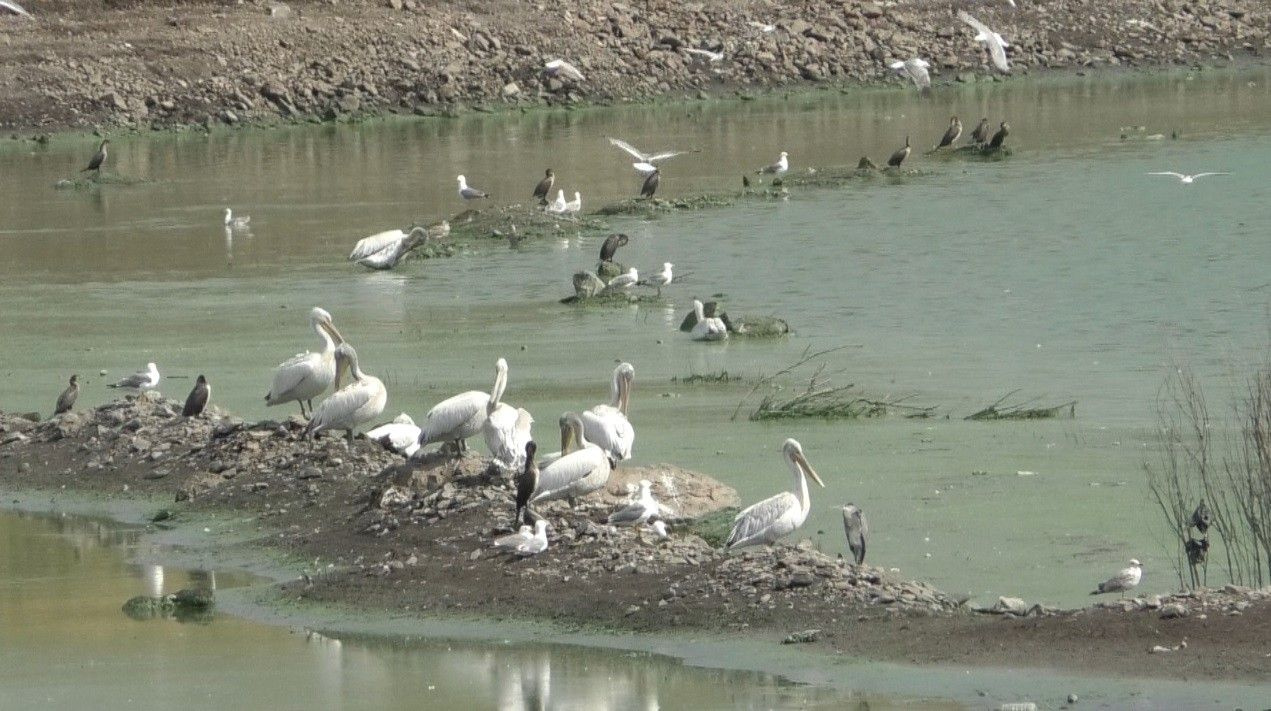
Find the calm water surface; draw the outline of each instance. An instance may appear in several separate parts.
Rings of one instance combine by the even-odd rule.
[[[1220,397],[1235,384],[1230,376],[1265,352],[1271,291],[1271,73],[1059,81],[945,89],[927,102],[908,92],[873,91],[778,100],[147,138],[117,137],[114,171],[153,182],[55,191],[93,149],[88,140],[0,153],[0,364],[0,408],[48,412],[71,371],[87,377],[81,403],[93,406],[111,397],[102,384],[153,359],[169,377],[160,389],[182,398],[199,372],[209,376],[219,405],[250,418],[286,414],[261,405],[273,365],[313,342],[304,317],[310,305],[323,304],[390,390],[389,411],[421,414],[445,395],[488,386],[497,356],[510,360],[508,399],[536,414],[536,436],[550,439],[558,413],[600,401],[615,359],[635,363],[636,463],[672,462],[715,475],[753,501],[788,485],[778,446],[788,436],[798,437],[829,487],[816,491],[808,532],[828,551],[845,551],[837,508],[849,500],[864,506],[872,522],[871,561],[981,600],[1007,593],[1059,606],[1084,603],[1091,585],[1135,556],[1147,563],[1145,590],[1167,591],[1173,580],[1158,524],[1145,499],[1142,464],[1151,458],[1155,394],[1173,362],[1195,367]],[[794,189],[789,200],[612,223],[635,238],[619,258],[646,271],[670,260],[685,278],[665,291],[675,307],[583,311],[561,306],[573,271],[593,266],[600,238],[548,239],[510,250],[493,242],[446,260],[411,262],[392,273],[369,273],[343,261],[353,242],[366,234],[458,212],[453,176],[461,172],[502,201],[521,201],[548,165],[592,207],[637,192],[640,180],[604,137],[616,134],[647,150],[692,147],[702,152],[665,163],[665,196],[735,187],[743,174],[789,150],[795,171],[885,156],[911,134],[917,146],[934,143],[954,112],[971,127],[980,115],[1011,120],[1014,158],[994,164],[910,160],[930,174],[901,182],[869,181],[837,189]],[[750,385],[720,388],[677,386],[672,377],[721,371],[751,377],[779,370],[805,350],[841,346],[827,363],[835,382],[938,407],[952,419],[758,424],[729,418]],[[674,329],[694,297],[717,295],[736,313],[781,315],[796,331],[784,341],[698,345]],[[959,419],[1015,389],[1044,403],[1079,400],[1076,421],[984,424]],[[219,213],[227,205],[252,216],[252,235],[225,239]],[[1143,174],[1156,170],[1233,172],[1187,186]],[[1133,136],[1178,131],[1180,140],[1118,140],[1126,125]]]

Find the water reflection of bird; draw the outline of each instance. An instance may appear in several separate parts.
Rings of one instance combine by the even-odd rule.
[[[382,413],[387,403],[387,392],[382,380],[361,371],[357,353],[349,343],[342,343],[335,349],[336,369],[335,383],[337,391],[320,403],[310,420],[305,433],[311,437],[316,437],[320,432],[330,429],[345,429],[350,442],[357,427],[372,421]],[[347,369],[353,380],[343,388],[339,387],[342,372]]]
[[[243,230],[249,228],[251,216],[234,216],[232,212],[231,208],[225,207],[223,214],[223,225],[235,230]]]
[[[163,596],[164,592],[164,583],[165,575],[163,566],[156,564],[141,564],[141,575],[145,587],[146,595],[151,598],[159,598]]]
[[[409,415],[405,413],[401,413],[390,422],[376,426],[366,433],[367,438],[378,443],[395,452],[409,457],[419,449],[418,441],[420,429]]]
[[[631,390],[634,380],[634,368],[630,363],[624,362],[615,367],[612,377],[610,402],[599,404],[582,413],[581,417],[587,439],[606,452],[615,461],[623,461],[631,458],[635,437],[635,433],[627,415]]]
[[[971,144],[982,144],[989,138],[989,122],[987,117],[983,117],[971,134]]]
[[[495,391],[491,392],[491,398],[487,408],[487,415],[482,427],[483,437],[491,454],[497,462],[510,469],[514,470],[522,466],[526,443],[531,440],[531,430],[533,419],[527,410],[501,402],[507,383],[506,365],[500,372],[502,376]]]
[[[1009,45],[1001,35],[993,31],[987,26],[964,11],[960,10],[957,14],[958,18],[966,24],[976,30],[977,34],[974,39],[984,43],[988,48],[993,65],[1003,73],[1009,73],[1010,69],[1005,50]]]
[[[906,135],[905,144],[903,147],[895,151],[888,159],[888,166],[894,168],[899,168],[905,159],[910,155],[911,149],[910,140],[908,135]]]
[[[275,370],[271,387],[265,398],[267,407],[295,401],[299,403],[302,416],[306,416],[305,403],[309,405],[310,414],[313,409],[312,399],[320,395],[334,383],[336,374],[335,353],[337,343],[343,343],[343,339],[333,324],[331,314],[317,306],[310,311],[309,319],[311,327],[321,341],[321,350],[317,352],[306,352],[298,354],[280,364]]]
[[[961,135],[963,128],[962,124],[956,115],[950,118],[950,125],[942,137],[939,143],[936,147],[937,149],[951,146]]]
[[[99,148],[91,158],[87,166],[81,172],[95,171],[99,173],[102,165],[108,156],[108,151],[109,139],[103,139],[99,145]]]
[[[484,192],[468,186],[465,175],[457,175],[458,189],[458,193],[461,198],[466,201],[488,198],[488,194]]]
[[[747,507],[735,517],[733,528],[725,544],[728,549],[754,545],[770,544],[798,529],[806,519],[811,506],[806,477],[810,477],[824,488],[824,483],[808,462],[798,441],[788,438],[783,445],[782,451],[794,477],[794,492],[786,491]]]
[[[693,305],[696,321],[691,331],[691,339],[701,341],[713,341],[724,340],[728,338],[728,330],[722,319],[715,317],[705,317],[704,306],[700,300],[694,300]]]
[[[155,363],[150,361],[144,370],[134,373],[106,387],[138,391],[143,391],[157,387],[160,380],[160,374]]]
[[[1103,594],[1113,592],[1121,592],[1123,597],[1125,592],[1137,586],[1141,580],[1142,574],[1142,567],[1138,559],[1132,559],[1129,566],[1111,578],[1101,583],[1089,595]]]
[[[71,410],[74,406],[77,400],[79,393],[78,374],[72,374],[69,379],[69,383],[66,389],[61,393],[56,402],[54,415],[62,414]]]
[[[409,233],[399,229],[382,232],[359,240],[348,257],[349,261],[355,261],[366,267],[379,270],[392,269],[414,249],[427,244],[429,237],[427,232],[424,228],[416,226],[411,229]]]
[[[481,433],[493,402],[497,401],[506,386],[507,363],[502,357],[496,361],[495,380],[489,393],[478,391],[467,391],[446,399],[436,405],[428,412],[422,425],[418,441],[421,446],[436,442],[451,442],[455,444],[457,455],[466,450],[466,439]]]
[[[517,474],[516,479],[515,509],[514,522],[521,521],[529,525],[533,519],[533,515],[528,506],[533,493],[538,486],[539,470],[535,458],[537,447],[536,443],[532,440],[526,443],[524,453],[525,459],[522,471]]]
[[[611,471],[610,459],[606,452],[587,440],[581,418],[576,413],[568,413],[562,417],[568,421],[569,435],[577,448],[548,465],[540,468],[538,489],[530,501],[536,502],[560,499],[574,499],[603,488],[608,481]]]
[[[656,163],[663,160],[690,152],[691,151],[665,151],[654,154],[645,154],[630,144],[620,139],[609,137],[608,141],[613,145],[623,150],[638,161],[632,164],[635,169],[642,174],[648,174],[656,171]]]
[[[863,563],[865,558],[868,533],[868,523],[861,509],[851,503],[841,507],[845,533],[849,549],[853,555],[855,563],[859,565]]]
[[[554,184],[555,178],[553,170],[549,167],[545,172],[545,177],[538,183],[534,189],[532,197],[540,201],[540,204],[546,204],[546,197],[550,192]]]
[[[605,239],[600,250],[600,262],[612,261],[612,260],[618,248],[627,245],[629,241],[628,235],[624,234],[612,234]]]
[[[641,190],[640,197],[644,199],[652,199],[654,196],[660,184],[660,171],[656,169],[647,175],[642,185]]]
[[[210,398],[210,387],[204,375],[200,374],[197,378],[195,386],[189,394],[184,404],[182,415],[185,417],[192,417],[200,415],[204,410]]]

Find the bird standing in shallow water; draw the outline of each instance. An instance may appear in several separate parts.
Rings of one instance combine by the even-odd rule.
[[[645,180],[641,189],[641,198],[646,199],[652,199],[660,183],[660,171],[656,168]]]
[[[110,142],[108,139],[103,139],[99,145],[98,149],[91,159],[87,167],[80,172],[96,171],[99,174],[102,165],[108,156],[108,151],[107,147]]]
[[[942,137],[936,148],[943,148],[947,146],[951,146],[961,135],[963,128],[962,124],[957,116],[953,116],[950,121],[950,125]]]
[[[987,117],[983,117],[971,134],[971,142],[974,144],[983,144],[989,138],[989,122]]]
[[[70,411],[73,407],[78,397],[79,392],[78,375],[74,374],[70,377],[68,387],[63,391],[57,400],[54,414],[57,415]]]
[[[555,177],[552,169],[548,168],[545,172],[545,176],[536,186],[533,192],[533,198],[538,199],[541,205],[547,204],[547,197],[554,184]]]
[[[888,159],[888,166],[894,168],[899,168],[903,162],[909,155],[911,151],[909,136],[907,134],[904,147],[894,152]]]
[[[778,160],[774,163],[758,170],[756,174],[771,174],[780,179],[789,169],[788,152],[781,152]]]
[[[1006,121],[1002,121],[999,129],[990,140],[988,144],[988,149],[1000,149],[1004,141],[1009,134],[1010,128]]]
[[[210,398],[210,387],[204,375],[200,374],[197,378],[196,385],[189,394],[185,402],[182,413],[183,417],[192,417],[200,415],[204,410]]]

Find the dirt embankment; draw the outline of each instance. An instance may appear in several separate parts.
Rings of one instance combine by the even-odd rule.
[[[304,441],[300,420],[249,423],[215,410],[196,418],[180,418],[180,404],[147,394],[39,423],[0,413],[0,488],[23,490],[67,489],[107,496],[173,496],[173,506],[161,513],[166,525],[190,512],[229,512],[255,520],[262,544],[317,563],[280,588],[286,596],[410,614],[450,612],[541,619],[638,631],[695,630],[744,632],[778,641],[787,638],[863,657],[909,662],[1051,667],[1093,672],[1228,679],[1265,679],[1271,672],[1265,641],[1271,637],[1271,590],[1226,589],[1167,598],[1143,597],[1076,611],[1049,610],[1004,597],[991,611],[973,611],[930,586],[867,565],[854,567],[800,543],[725,555],[702,538],[727,525],[727,513],[708,514],[737,503],[735,491],[709,477],[670,466],[620,467],[606,489],[571,508],[561,501],[538,510],[550,523],[548,552],[523,560],[494,553],[489,542],[513,523],[513,489],[506,476],[475,455],[456,460],[434,454],[413,463],[366,439]],[[607,527],[604,517],[627,498],[628,485],[643,477],[653,481],[655,494],[674,509],[671,538],[660,541],[651,531]]]
[[[641,101],[664,96],[723,95],[783,86],[853,85],[897,80],[886,63],[919,55],[930,60],[937,80],[972,81],[990,76],[986,53],[953,12],[968,4],[944,0],[859,1],[778,3],[773,0],[722,2],[582,2],[559,5],[502,0],[477,3],[361,0],[146,3],[134,0],[26,0],[33,17],[0,15],[0,128],[24,130],[67,127],[134,128],[250,123],[388,113],[448,114],[456,111],[556,104]],[[1255,59],[1267,54],[1271,6],[1256,0],[1029,0],[1012,9],[1006,2],[972,3],[970,11],[1007,38],[1015,75],[1043,70],[1117,66],[1152,67]],[[545,74],[544,64],[562,58],[580,69],[583,80]],[[686,49],[723,53],[718,60]]]

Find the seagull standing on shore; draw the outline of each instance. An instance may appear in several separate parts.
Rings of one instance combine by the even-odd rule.
[[[1174,172],[1151,172],[1147,175],[1164,176],[1171,176],[1177,178],[1181,184],[1191,184],[1196,180],[1203,177],[1219,175],[1229,175],[1229,172],[1207,172],[1191,175]]]
[[[656,287],[658,298],[661,294],[661,288],[671,284],[673,280],[672,263],[663,263],[661,271],[649,277],[648,283]]]
[[[545,172],[545,177],[538,183],[534,189],[532,197],[540,201],[540,205],[546,205],[547,197],[554,184],[555,178],[552,168],[548,168]]]
[[[1010,46],[1001,35],[991,30],[985,25],[964,11],[960,10],[957,15],[959,19],[977,31],[975,41],[983,42],[988,48],[993,65],[1003,73],[1010,73],[1010,67],[1006,55],[1005,48]]]
[[[196,384],[188,396],[183,406],[182,416],[187,417],[194,417],[202,414],[210,398],[210,387],[204,375],[200,374],[197,378]]]
[[[618,526],[640,526],[659,513],[659,505],[651,491],[652,482],[643,478],[639,483],[639,493],[635,501],[609,515],[607,519],[608,524]]]
[[[558,189],[558,194],[554,202],[547,206],[546,210],[552,213],[561,214],[565,212],[567,208],[567,202],[565,198],[563,189]]]
[[[99,174],[102,165],[108,156],[108,151],[107,147],[110,143],[109,139],[103,139],[99,145],[98,149],[91,159],[87,167],[80,172],[96,171]],[[24,10],[23,14],[26,14]]]
[[[630,144],[620,139],[610,137],[606,139],[613,145],[625,151],[637,161],[631,165],[640,173],[646,175],[656,172],[656,162],[687,153],[692,151],[666,151],[654,154],[645,154]]]
[[[942,137],[939,143],[936,147],[937,150],[953,144],[961,135],[963,128],[962,124],[957,116],[953,116],[950,121],[950,125]]]
[[[576,213],[580,212],[582,205],[581,197],[580,193],[576,191],[574,194],[574,199],[565,204],[565,212],[570,213]]]
[[[457,175],[458,189],[458,193],[461,198],[466,201],[488,198],[488,194],[484,192],[468,186],[464,175]]]
[[[627,272],[616,276],[607,283],[604,290],[605,292],[624,291],[629,289],[639,281],[638,270],[634,267],[630,267]]]
[[[1142,565],[1137,559],[1130,559],[1130,566],[1122,570],[1116,575],[1100,584],[1089,595],[1095,595],[1113,592],[1121,592],[1123,597],[1125,592],[1131,590],[1140,583],[1142,575]]]
[[[899,73],[908,77],[921,92],[925,93],[930,90],[931,82],[928,70],[930,65],[925,59],[915,57],[907,60],[894,62],[888,65]]]
[[[771,174],[780,179],[789,169],[788,152],[782,151],[777,161],[755,172],[758,174]]]
[[[145,369],[124,378],[113,384],[107,384],[111,388],[119,388],[138,392],[155,388],[160,380],[160,374],[154,362],[149,362]]]
[[[545,63],[544,68],[544,73],[551,77],[562,77],[577,82],[585,80],[585,76],[573,65],[561,59],[555,59]]]
[[[68,387],[63,391],[57,400],[55,408],[54,415],[62,414],[72,409],[78,397],[79,393],[78,376],[74,374],[70,377]]]

